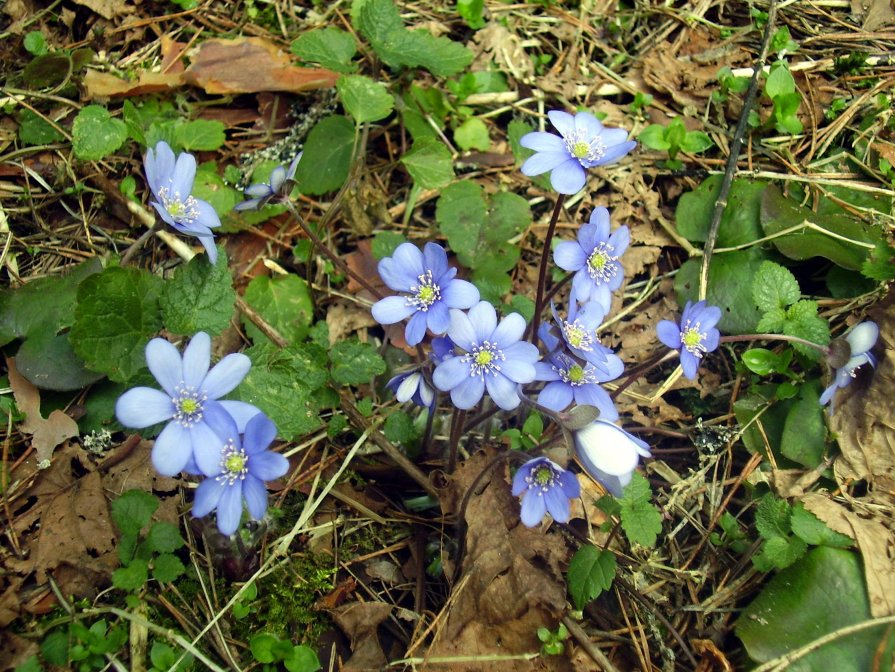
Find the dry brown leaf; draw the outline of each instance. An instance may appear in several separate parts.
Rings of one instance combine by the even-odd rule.
[[[462,560],[462,574],[449,601],[446,622],[438,630],[426,656],[481,656],[491,654],[519,654],[539,651],[540,644],[536,634],[538,627],[555,628],[566,607],[566,588],[562,570],[570,552],[561,535],[548,533],[541,529],[530,529],[521,524],[519,517],[519,502],[511,493],[504,469],[495,466],[468,501],[465,518],[467,525],[465,550]],[[440,502],[445,513],[456,512],[462,498],[494,456],[493,452],[479,452],[459,467],[444,490]],[[571,669],[565,657],[550,657],[547,669],[543,662],[514,661],[514,670],[551,669]],[[506,664],[457,663],[452,670],[506,670]]]
[[[895,24],[895,2],[892,0],[851,0],[851,9],[854,16],[863,17],[862,29],[869,32],[875,31],[882,27]]]
[[[856,541],[864,563],[865,577],[870,605],[871,614],[876,618],[895,614],[895,533],[879,520],[869,519],[840,505],[825,495],[818,493],[811,493],[801,498],[805,508],[815,515],[834,531],[847,535]],[[893,504],[889,501],[888,508]],[[856,506],[861,504],[857,501]]]
[[[30,657],[38,655],[40,649],[37,642],[25,639],[12,632],[5,632],[0,632],[0,670],[4,671],[9,670],[13,670],[24,664]]]
[[[352,657],[341,668],[347,671],[379,669],[388,661],[378,640],[377,628],[391,613],[393,606],[382,602],[353,602],[331,610],[335,622],[351,640]]]
[[[115,18],[115,17],[129,14],[133,12],[134,8],[127,5],[125,0],[74,0],[76,4],[86,7],[108,20]]]
[[[188,83],[202,87],[208,94],[228,94],[255,93],[263,91],[278,91],[299,92],[333,87],[339,75],[327,69],[298,67],[291,64],[290,56],[268,41],[254,37],[231,39],[213,39],[202,42],[191,56],[191,64],[184,73],[184,78]]]
[[[361,307],[354,303],[349,303],[345,301],[340,301],[329,306],[326,315],[330,346],[337,343],[360,330],[377,324],[368,308]]]
[[[475,33],[474,41],[478,46],[477,59],[487,52],[486,66],[492,61],[497,64],[498,68],[511,74],[514,79],[523,82],[531,82],[534,78],[534,64],[522,45],[522,39],[508,30],[503,24],[492,22]]]
[[[93,70],[87,70],[83,79],[85,100],[104,99],[115,97],[134,96],[167,91],[183,85],[183,75],[179,73],[158,73],[146,71],[140,72],[137,81],[124,80],[110,74]]]
[[[32,435],[32,443],[40,463],[51,459],[54,449],[63,442],[79,434],[77,423],[61,410],[53,410],[47,419],[43,418],[40,412],[40,394],[38,389],[19,374],[15,366],[14,358],[7,358],[8,375],[17,406],[26,416],[19,428],[23,433]]]

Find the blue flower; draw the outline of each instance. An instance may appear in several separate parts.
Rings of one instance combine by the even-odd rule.
[[[688,300],[682,313],[680,325],[672,321],[664,320],[657,325],[657,334],[661,342],[671,348],[680,350],[680,359],[684,375],[691,380],[696,378],[697,369],[704,355],[716,349],[719,344],[720,332],[715,327],[722,315],[720,308],[708,305],[705,300],[693,304]]]
[[[210,370],[211,339],[205,332],[199,332],[192,339],[182,356],[173,345],[161,338],[152,339],[146,346],[147,366],[164,391],[140,386],[127,391],[117,400],[115,409],[118,420],[126,427],[143,428],[165,421],[170,421],[156,439],[152,452],[152,461],[157,471],[164,476],[173,476],[188,468],[208,475],[218,473],[220,440],[208,422],[219,425],[231,416],[240,428],[244,428],[249,419],[260,412],[256,407],[241,401],[215,401],[236,387],[250,370],[251,362],[245,354],[229,354]]]
[[[453,404],[459,409],[470,409],[480,401],[486,389],[497,405],[504,410],[512,410],[520,404],[519,385],[535,380],[535,363],[540,355],[533,344],[521,341],[526,326],[524,318],[517,313],[508,314],[498,325],[495,308],[489,302],[481,301],[466,314],[459,310],[450,310],[449,338],[467,354],[447,358],[437,365],[433,375],[433,382],[439,390],[450,391]]]
[[[610,359],[614,356],[613,350],[601,344],[597,334],[606,312],[599,303],[592,301],[585,303],[579,311],[578,302],[574,301],[570,304],[567,319],[563,320],[553,305],[551,305],[554,321],[559,331],[561,339],[554,335],[554,330],[547,324],[542,324],[539,330],[539,335],[549,351],[553,352],[563,346],[576,356],[592,364],[605,374],[610,375],[618,364]],[[606,380],[614,379],[619,373]]]
[[[628,140],[628,132],[619,128],[605,128],[597,118],[586,112],[579,112],[575,116],[562,111],[549,111],[548,116],[552,124],[559,132],[561,137],[545,132],[528,133],[520,139],[520,145],[537,152],[523,163],[521,170],[526,176],[535,176],[551,170],[551,184],[558,193],[575,194],[583,188],[586,180],[586,169],[614,163],[636,147],[636,142]]]
[[[572,301],[584,302],[595,301],[603,308],[604,314],[609,313],[611,306],[611,293],[620,287],[624,277],[622,265],[619,260],[626,250],[630,241],[630,234],[627,226],[621,226],[610,235],[610,216],[607,208],[597,207],[592,213],[587,224],[582,225],[577,236],[577,241],[564,241],[559,243],[554,250],[554,262],[565,271],[576,272],[572,282]]]
[[[568,522],[570,515],[570,500],[580,496],[580,485],[573,473],[563,469],[547,458],[539,457],[525,463],[515,474],[512,487],[512,494],[517,497],[522,495],[521,512],[521,522],[528,527],[536,527],[541,521],[548,511],[555,521],[562,523]]]
[[[613,496],[620,497],[624,488],[630,481],[640,457],[651,457],[648,444],[615,425],[599,418],[589,425],[574,433],[574,441],[576,452],[582,465],[588,473],[601,483]]]
[[[403,403],[410,401],[419,406],[429,408],[433,407],[435,400],[435,393],[425,380],[419,371],[400,373],[389,380],[386,385],[393,393],[399,402]]]
[[[599,384],[617,378],[624,371],[624,366],[620,358],[613,354],[607,356],[607,372],[601,371],[588,362],[583,365],[563,352],[557,351],[549,355],[549,361],[535,363],[537,381],[550,381],[539,394],[538,401],[540,405],[557,412],[565,410],[573,401],[578,405],[594,406],[599,409],[601,419],[618,420],[618,413],[609,395]]]
[[[869,321],[857,324],[845,338],[850,348],[848,361],[842,366],[835,369],[832,383],[824,391],[819,399],[820,405],[825,405],[833,400],[836,391],[849,385],[856,376],[856,370],[862,366],[869,363],[872,367],[876,367],[876,359],[870,351],[876,344],[879,333],[879,328],[875,322]],[[834,407],[831,403],[831,412]]]
[[[231,535],[238,529],[242,514],[244,501],[250,515],[254,520],[260,520],[267,510],[268,500],[266,482],[279,478],[288,471],[289,463],[283,455],[267,450],[277,433],[274,423],[262,413],[257,413],[247,424],[242,442],[235,421],[227,416],[216,419],[215,426],[216,433],[223,437],[216,472],[201,482],[196,490],[192,513],[193,517],[203,517],[212,511],[217,510],[217,527],[222,534]]]
[[[288,195],[283,189],[294,179],[296,170],[303,153],[301,151],[293,160],[288,169],[281,165],[276,166],[271,172],[267,182],[254,183],[247,187],[243,192],[249,199],[234,206],[235,211],[257,210],[266,205],[275,197]]]
[[[373,317],[381,324],[392,324],[410,318],[405,330],[405,341],[412,346],[419,344],[425,336],[427,328],[436,334],[446,333],[450,323],[449,309],[470,307],[479,301],[480,295],[475,286],[464,280],[455,279],[457,269],[448,266],[446,251],[436,243],[426,243],[423,253],[412,243],[403,243],[396,248],[392,257],[383,258],[378,265],[379,274],[388,287],[405,295],[387,297],[377,302],[372,308]]]
[[[207,252],[211,263],[216,263],[217,251],[211,229],[220,226],[220,220],[214,209],[208,202],[195,198],[192,193],[196,170],[196,160],[190,153],[182,153],[175,158],[174,152],[166,142],[160,140],[154,149],[148,149],[143,163],[148,183],[155,199],[150,202],[165,222],[180,232],[197,237]]]

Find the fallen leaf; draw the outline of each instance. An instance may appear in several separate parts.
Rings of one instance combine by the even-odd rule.
[[[37,656],[40,650],[37,642],[25,639],[12,632],[3,631],[0,635],[0,670],[4,671],[17,669],[25,664],[27,660],[33,656]]]
[[[119,16],[130,14],[134,11],[133,7],[128,6],[124,0],[75,0],[75,3],[81,5],[90,9],[104,18],[109,20]]]
[[[32,434],[32,444],[35,449],[39,462],[49,461],[56,447],[66,440],[79,435],[77,423],[61,410],[53,410],[47,419],[43,418],[40,412],[40,394],[38,389],[19,374],[15,367],[14,358],[7,358],[8,377],[18,408],[27,416],[19,427],[23,434]]]
[[[884,26],[895,24],[895,4],[890,0],[851,0],[851,6],[852,14],[859,18],[863,16],[862,29],[869,32],[873,32]]]
[[[140,72],[136,80],[125,80],[110,74],[90,69],[86,72],[83,79],[85,100],[104,99],[116,97],[134,96],[168,91],[183,85],[183,75],[179,73],[161,73],[146,71]]]
[[[379,641],[377,630],[378,625],[386,620],[394,606],[381,602],[352,602],[330,611],[336,624],[351,640],[352,656],[343,665],[345,671],[379,669],[385,665],[387,659]]]
[[[290,56],[268,41],[254,37],[231,39],[213,39],[202,42],[191,56],[191,63],[184,73],[185,82],[202,87],[208,94],[229,94],[252,93],[264,91],[280,91],[299,92],[333,87],[340,74],[323,68],[306,68],[292,65]]]

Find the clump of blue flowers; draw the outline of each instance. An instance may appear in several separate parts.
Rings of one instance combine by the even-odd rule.
[[[281,165],[275,166],[266,182],[254,183],[243,190],[248,199],[234,206],[235,211],[257,210],[278,198],[288,197],[288,189],[295,179],[295,173],[304,152],[299,152],[287,168]]]
[[[185,152],[176,156],[170,146],[165,141],[159,141],[154,149],[148,149],[144,161],[144,168],[149,186],[154,198],[150,203],[164,221],[181,233],[197,237],[206,251],[212,264],[216,263],[217,255],[212,229],[220,226],[220,219],[211,204],[192,195],[196,171],[196,159],[190,154]]]

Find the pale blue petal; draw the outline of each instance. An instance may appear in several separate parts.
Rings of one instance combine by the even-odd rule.
[[[190,427],[189,431],[193,457],[194,461],[200,472],[206,476],[213,477],[221,472],[221,461],[225,440],[205,422],[200,422]]]
[[[442,302],[449,308],[468,309],[477,303],[480,299],[480,294],[478,289],[470,282],[463,280],[455,279],[446,284],[442,289]]]
[[[469,320],[475,332],[475,341],[480,344],[485,340],[489,340],[497,325],[497,320],[496,311],[493,305],[486,301],[481,301],[470,309],[468,315]]]
[[[592,406],[597,408],[600,412],[599,419],[604,420],[613,421],[618,420],[619,416],[618,412],[611,398],[607,392],[599,386],[595,384],[590,384],[575,388],[573,393],[576,404],[580,406]]]
[[[136,387],[125,392],[116,402],[115,413],[120,423],[126,427],[141,429],[171,419],[176,411],[170,396],[161,391],[146,387]]]
[[[529,383],[534,381],[536,377],[536,371],[533,364],[521,360],[508,358],[507,360],[501,363],[501,374],[513,382],[523,384]]]
[[[552,111],[548,111],[548,117],[551,123],[562,136],[565,137],[574,133],[575,129],[575,117],[567,112],[559,110],[554,110]]]
[[[175,156],[173,151],[167,143],[163,141],[159,141],[156,146],[154,151],[149,148],[144,162],[144,166],[147,176],[147,180],[153,193],[158,197],[158,193],[161,188],[167,186],[175,168]]]
[[[166,208],[161,203],[154,201],[150,201],[150,203],[162,219],[169,225],[182,232],[182,227],[178,224],[168,212]]]
[[[489,394],[496,404],[504,410],[513,410],[520,404],[519,385],[501,374],[485,376],[485,383]],[[532,368],[532,378],[533,376],[533,366]]]
[[[515,474],[513,479],[511,492],[514,497],[521,495],[524,491],[528,489],[528,484],[526,481],[537,464],[541,462],[540,457],[527,462],[519,468]]]
[[[559,152],[540,152],[533,155],[524,161],[520,169],[523,174],[530,177],[539,175],[555,169],[564,163],[570,161],[569,154],[565,151]]]
[[[467,376],[460,384],[451,389],[450,393],[453,404],[458,408],[462,410],[467,410],[475,406],[481,399],[484,393],[485,385],[482,376]]]
[[[528,490],[524,495],[521,503],[520,516],[522,523],[527,527],[535,527],[539,525],[543,519],[546,512],[546,506],[543,495],[537,490]]]
[[[625,225],[618,227],[608,239],[608,244],[612,246],[613,250],[615,256],[619,257],[623,255],[627,249],[630,243],[630,229]]]
[[[538,381],[552,381],[559,380],[560,378],[559,374],[551,364],[547,362],[539,361],[534,364],[536,373],[535,380]]]
[[[720,340],[720,332],[716,329],[710,329],[706,332],[706,336],[702,343],[707,352],[711,352],[718,348]]]
[[[453,357],[444,361],[437,366],[433,374],[433,383],[440,391],[449,391],[461,384],[465,379],[470,377],[470,367],[468,362],[463,362],[461,357]]]
[[[695,379],[697,376],[697,370],[701,360],[686,349],[682,349],[680,353],[680,360],[684,375],[691,380]]]
[[[214,237],[210,235],[196,235],[199,241],[205,250],[209,260],[209,262],[212,266],[216,264],[218,256],[218,251],[214,241]]]
[[[575,444],[579,457],[586,468],[590,471],[594,468],[612,475],[619,475],[631,472],[636,466],[639,460],[639,455],[635,444],[630,436],[620,428],[609,422],[598,420],[575,433]]]
[[[151,452],[151,458],[156,471],[163,476],[174,476],[180,473],[186,466],[192,454],[189,430],[184,427],[178,422],[170,422],[162,431],[157,438]]]
[[[242,487],[242,492],[250,517],[255,520],[261,520],[267,511],[268,499],[267,489],[262,481],[250,475],[245,478]]]
[[[418,310],[411,318],[405,328],[405,339],[408,345],[415,346],[421,342],[426,335],[427,325],[427,313]]]
[[[865,353],[874,347],[878,339],[879,329],[876,323],[869,321],[860,323],[854,327],[850,333],[846,336],[846,341],[850,344],[852,354]]]
[[[223,482],[213,478],[206,478],[200,483],[195,492],[194,497],[194,502],[191,513],[194,517],[199,518],[203,517],[211,512],[217,507],[226,486]]]
[[[837,384],[834,380],[833,384],[829,385],[824,391],[820,397],[819,400],[820,405],[823,406],[827,404],[833,397],[835,393],[838,388]]]
[[[184,350],[182,363],[183,373],[182,381],[189,387],[198,390],[203,387],[203,381],[209,372],[211,349],[211,338],[206,332],[197,332]]]
[[[377,301],[372,308],[372,314],[374,318],[378,323],[387,325],[396,323],[405,319],[417,311],[417,307],[410,304],[406,298],[402,296],[390,296]]]
[[[563,523],[568,522],[570,515],[570,507],[569,498],[567,498],[560,487],[555,486],[547,490],[544,495],[545,505],[546,509],[556,522]]]
[[[539,359],[540,355],[537,347],[530,343],[523,341],[519,341],[501,349],[507,360],[518,360],[529,364],[533,364]]]
[[[609,288],[604,284],[592,285],[590,296],[590,300],[597,302],[602,307],[606,313],[609,313],[611,309],[611,294]]]
[[[236,481],[235,483],[224,488],[217,506],[217,525],[220,532],[225,535],[230,535],[236,532],[239,526],[241,519],[243,507],[243,503],[241,481]]]
[[[603,141],[607,148],[622,144],[627,141],[628,135],[628,131],[621,128],[606,128],[605,126],[600,134]]]
[[[578,112],[574,117],[574,123],[576,130],[582,131],[586,134],[585,138],[590,139],[598,136],[602,137],[604,128],[601,122],[593,115],[587,112]]]
[[[271,481],[279,478],[283,476],[288,472],[289,466],[288,459],[281,454],[270,451],[263,451],[249,456],[248,467],[250,474],[263,481]]]
[[[668,320],[661,320],[656,328],[657,335],[660,341],[669,348],[678,349],[682,347],[680,328],[676,323]]]
[[[210,399],[218,399],[236,388],[245,377],[251,368],[251,358],[241,353],[231,353],[219,361],[208,373],[202,382],[202,389]]]
[[[562,269],[568,271],[577,271],[583,268],[587,261],[587,257],[584,251],[577,241],[563,241],[558,244],[554,250],[554,262]]]
[[[175,398],[177,386],[184,381],[181,355],[175,346],[161,338],[153,338],[147,345],[145,350],[147,365],[150,371],[168,395]]]
[[[521,339],[525,331],[526,325],[525,319],[518,313],[511,313],[503,318],[498,325],[493,331],[490,340],[494,344],[500,349],[504,349],[517,342]]]
[[[447,255],[443,247],[435,243],[429,242],[424,247],[423,254],[424,262],[423,264],[425,269],[431,271],[436,280],[442,277],[448,269],[448,262]]]
[[[442,300],[431,305],[426,313],[426,323],[429,329],[435,334],[442,334],[446,333],[450,326],[450,319],[449,308]]]
[[[578,193],[584,186],[586,181],[586,173],[578,161],[574,159],[570,159],[553,169],[550,176],[552,186],[558,193],[570,195]]]
[[[210,229],[216,228],[221,225],[220,219],[215,210],[211,204],[201,199],[196,199],[196,205],[199,215],[193,220],[192,227],[198,235],[211,233]]]
[[[401,243],[395,250],[391,258],[395,268],[403,269],[406,274],[415,280],[425,272],[424,261],[424,256],[417,246],[411,243]]]
[[[565,410],[573,400],[573,394],[570,386],[566,383],[559,381],[548,383],[538,396],[538,403],[548,409],[558,412]]]
[[[703,310],[699,316],[700,327],[703,329],[709,329],[715,326],[720,320],[722,316],[722,312],[720,308],[715,306],[709,306]]]
[[[619,160],[629,153],[635,148],[637,143],[633,141],[628,141],[617,145],[607,147],[607,148],[602,158],[594,162],[593,167],[602,166],[613,163]]]
[[[568,151],[562,138],[554,134],[545,132],[536,131],[524,135],[520,140],[520,146],[539,152],[551,152],[549,153],[563,152],[568,155]]]
[[[579,498],[581,491],[579,482],[574,473],[563,469],[559,475],[559,486],[567,498],[572,499]]]
[[[461,310],[453,309],[450,312],[450,326],[448,330],[448,335],[452,341],[462,349],[467,351],[471,350],[473,344],[477,342],[476,331],[472,324],[468,315]]]
[[[598,381],[602,383],[614,380],[624,373],[624,364],[622,360],[612,352],[603,354],[603,361],[595,365],[596,371],[594,372]]]
[[[231,400],[222,400],[217,402],[228,412],[235,422],[240,433],[244,432],[248,422],[256,415],[261,413],[260,409],[249,403],[241,401]]]
[[[194,156],[186,152],[178,154],[173,173],[169,176],[170,180],[172,196],[186,200],[192,191],[196,172],[196,161]]]
[[[243,447],[247,454],[251,455],[257,452],[267,449],[276,437],[277,433],[276,425],[263,413],[260,413],[246,425],[243,440]]]

